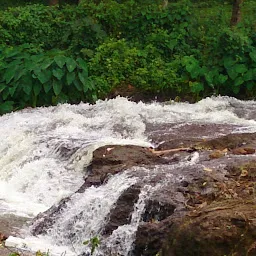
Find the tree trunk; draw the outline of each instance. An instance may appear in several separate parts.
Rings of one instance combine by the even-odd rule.
[[[241,20],[241,4],[242,4],[244,0],[233,0],[232,16],[230,22],[230,24],[232,27],[237,25]]]
[[[49,0],[49,4],[50,6],[57,5],[59,4],[59,0]]]

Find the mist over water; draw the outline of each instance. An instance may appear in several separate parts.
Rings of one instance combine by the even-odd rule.
[[[72,247],[75,246],[78,251],[82,242],[77,238],[88,239],[100,231],[111,208],[124,190],[136,182],[136,177],[130,176],[129,172],[115,176],[106,184],[98,188],[90,187],[82,196],[74,194],[83,183],[86,172],[86,167],[92,159],[92,152],[100,146],[114,144],[128,144],[146,146],[153,145],[151,139],[158,128],[163,132],[160,128],[166,125],[170,125],[173,134],[178,134],[182,126],[194,124],[219,124],[228,125],[233,132],[256,132],[256,101],[242,101],[227,97],[215,97],[207,98],[195,104],[183,103],[154,103],[148,104],[132,102],[125,98],[119,97],[111,100],[99,101],[95,105],[85,104],[74,105],[64,104],[54,107],[27,109],[2,116],[0,122],[0,215],[11,214],[32,218],[56,204],[63,198],[71,195],[72,199],[65,212],[65,218],[60,219],[45,237],[35,238],[28,235],[26,241],[31,244],[31,248],[37,250],[33,246],[43,245],[48,248],[52,245],[58,253],[62,250],[70,251],[68,255],[72,255]],[[65,230],[70,228],[72,217],[75,224],[72,228],[77,235],[70,246],[69,238],[64,236]],[[121,227],[114,233],[121,237],[130,228],[136,232],[136,225],[128,227]],[[134,212],[134,217],[139,210],[143,211],[143,202],[142,198]],[[80,217],[77,222],[76,214],[80,212]],[[129,244],[133,241],[122,238]],[[81,235],[85,233],[89,234],[87,238]],[[56,245],[69,247],[60,247],[56,250]],[[119,255],[128,255],[127,251]],[[215,134],[209,134],[211,138]],[[138,214],[136,221],[140,219]]]

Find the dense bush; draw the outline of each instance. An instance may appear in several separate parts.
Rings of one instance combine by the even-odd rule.
[[[0,61],[0,113],[4,113],[19,108],[29,106],[38,106],[56,104],[60,102],[67,102],[76,103],[80,101],[87,101],[92,102],[97,99],[97,91],[93,82],[88,76],[88,66],[85,60],[79,57],[75,58],[68,56],[64,51],[58,50],[52,50],[45,53],[35,50],[28,45],[21,45],[23,46],[11,48],[10,47],[0,49],[1,56]]]
[[[108,88],[112,88],[121,84],[131,84],[144,91],[149,91],[153,93],[168,90],[177,91],[176,85],[178,85],[179,80],[176,76],[177,66],[175,61],[169,63],[165,61],[160,52],[155,46],[148,44],[144,49],[140,49],[131,46],[123,39],[119,40],[111,40],[103,44],[96,49],[96,52],[90,63],[90,67],[91,73],[98,77],[101,77],[106,83]]]
[[[82,100],[91,102],[100,97],[106,97],[111,90],[120,85],[132,85],[142,92],[154,94],[160,93],[166,94],[166,98],[188,95],[192,98],[197,99],[214,94],[222,94],[236,96],[242,98],[253,98],[256,94],[256,26],[253,15],[256,10],[256,4],[247,0],[242,10],[248,14],[236,28],[229,28],[229,22],[231,10],[230,4],[221,4],[217,1],[203,6],[198,3],[180,0],[165,5],[163,1],[155,1],[111,0],[105,1],[85,0],[78,6],[51,7],[40,5],[31,5],[23,7],[11,8],[0,13],[0,43],[1,47],[0,68],[0,113],[27,106],[37,106],[54,104],[65,101],[76,103]]]
[[[57,7],[52,7],[40,5],[27,5],[29,6],[12,8],[5,11],[0,12],[0,44],[8,45],[12,46],[26,43],[33,44],[37,47],[40,47],[45,50],[49,50],[54,48],[65,49],[69,48],[78,53],[83,48],[94,49],[103,39],[105,35],[97,21],[87,16],[82,8],[71,6],[67,6],[61,9]]]

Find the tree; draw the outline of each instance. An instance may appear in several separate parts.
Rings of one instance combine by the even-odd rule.
[[[237,25],[241,20],[241,4],[242,4],[244,0],[233,0],[232,16],[231,17],[230,24],[232,27]]]

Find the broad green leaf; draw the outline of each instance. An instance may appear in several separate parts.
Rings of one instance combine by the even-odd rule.
[[[199,75],[201,71],[201,67],[199,65],[198,59],[197,61],[194,57],[192,57],[187,56],[183,58],[183,62],[184,60],[186,70],[189,72],[192,78],[197,78]]]
[[[83,86],[83,91],[86,92],[87,92],[89,88],[88,85],[88,77],[86,76],[86,72],[83,71],[82,73],[78,73],[79,80],[80,80]]]
[[[237,61],[232,58],[234,57],[227,56],[229,57],[224,57],[223,62],[224,62],[224,66],[226,69],[230,69],[236,62]]]
[[[14,81],[17,81],[28,71],[22,67],[20,67],[16,72],[14,77]]]
[[[202,66],[200,69],[201,76],[202,75],[203,75],[208,72],[209,72],[209,70],[206,66]]]
[[[238,86],[234,86],[233,85],[232,90],[235,94],[238,94],[240,90],[240,87]]]
[[[228,76],[221,74],[220,74],[218,78],[220,84],[223,84],[227,81],[228,77]]]
[[[9,94],[9,88],[8,87],[0,94],[2,95],[2,99],[5,100],[8,98]]]
[[[191,91],[195,93],[199,93],[199,92],[204,90],[204,87],[202,83],[198,82],[189,82],[189,86],[191,87]]]
[[[13,96],[15,93],[18,87],[18,84],[14,84],[14,86],[10,87],[9,88],[9,93],[13,98]]]
[[[80,68],[83,69],[83,72],[84,70],[87,74],[88,77],[88,66],[86,62],[81,58],[78,58],[77,61],[79,65]]]
[[[66,61],[66,57],[64,56],[55,56],[54,59],[55,63],[61,68],[63,68],[64,64],[65,66]]]
[[[53,83],[53,90],[56,96],[57,96],[61,93],[62,89],[62,85],[61,81],[54,80]]]
[[[206,81],[210,84],[214,83],[213,82],[213,78],[214,74],[212,72],[208,72],[204,74]]]
[[[52,72],[55,77],[59,80],[61,80],[61,79],[64,75],[65,73],[62,69],[58,68],[57,68],[52,71]]]
[[[92,93],[92,98],[95,103],[98,99],[97,95],[94,93],[93,95]]]
[[[250,51],[249,55],[254,62],[256,62],[256,50],[255,50],[251,52]]]
[[[41,65],[41,68],[42,70],[47,69],[50,65],[51,67],[51,65],[53,62],[53,60],[49,58],[50,59],[46,59]]]
[[[41,62],[44,58],[45,57],[44,54],[36,54],[38,55],[33,55],[30,57],[33,62],[37,64]]]
[[[48,82],[43,84],[43,86],[45,93],[47,93],[51,90],[52,86],[50,81]]]
[[[34,62],[30,60],[26,60],[24,63],[24,67],[25,69],[31,71],[32,69],[33,71],[35,67],[35,63]]]
[[[245,66],[247,65],[241,64],[235,64],[237,65],[233,65],[235,66],[233,67],[237,73],[244,73],[249,69]]]
[[[77,65],[76,61],[72,58],[66,58],[66,65],[69,72],[73,72],[74,70],[77,66]]]
[[[238,75],[238,74],[234,69],[230,68],[231,69],[227,69],[227,72],[229,76],[232,80],[236,80],[235,79]]]
[[[35,75],[35,79],[38,75],[39,74],[42,72],[41,67],[41,66],[36,65],[35,67],[34,65],[33,71]]]
[[[3,77],[7,84],[9,84],[12,79],[14,78],[16,71],[17,70],[13,67],[9,67],[5,72]]]
[[[239,77],[235,79],[234,87],[235,86],[239,86],[244,83],[244,81],[242,77]]]
[[[34,82],[33,85],[33,89],[35,96],[38,96],[42,88],[42,85],[40,83],[36,82]]]
[[[68,98],[69,99],[67,95],[66,95],[62,92],[57,96],[56,96],[55,100],[55,104],[61,103],[65,103],[68,102]]]
[[[190,75],[191,73],[191,78],[195,79],[196,78],[200,75],[201,71],[200,67],[196,68],[195,67],[192,71],[191,69]]]
[[[83,92],[83,88],[82,85],[79,81],[75,80],[74,79],[74,84],[77,90],[81,92],[82,90]]]
[[[33,80],[30,74],[28,73],[25,74],[25,75],[21,77],[20,83],[22,84],[23,91],[28,95],[30,95],[32,90],[33,84]]]
[[[253,79],[253,69],[249,69],[244,75],[243,77],[244,81],[254,80]]]
[[[85,84],[83,86],[83,92],[86,93],[89,89],[89,84],[88,79]]]
[[[37,77],[39,81],[43,84],[47,82],[51,79],[52,74],[50,70],[41,70],[41,71],[37,73]]]
[[[0,84],[0,94],[6,87],[6,85],[4,84]]]
[[[254,81],[250,81],[246,83],[246,87],[248,90],[252,90],[254,87],[255,86],[256,86]]]
[[[12,101],[7,101],[5,102],[0,104],[0,114],[4,114],[12,111],[13,110],[13,106],[14,102]]]
[[[67,84],[70,85],[72,84],[75,78],[75,73],[73,72],[68,72],[66,75]]]
[[[30,95],[32,90],[32,83],[31,85],[25,84],[23,86],[23,91],[28,95]]]

